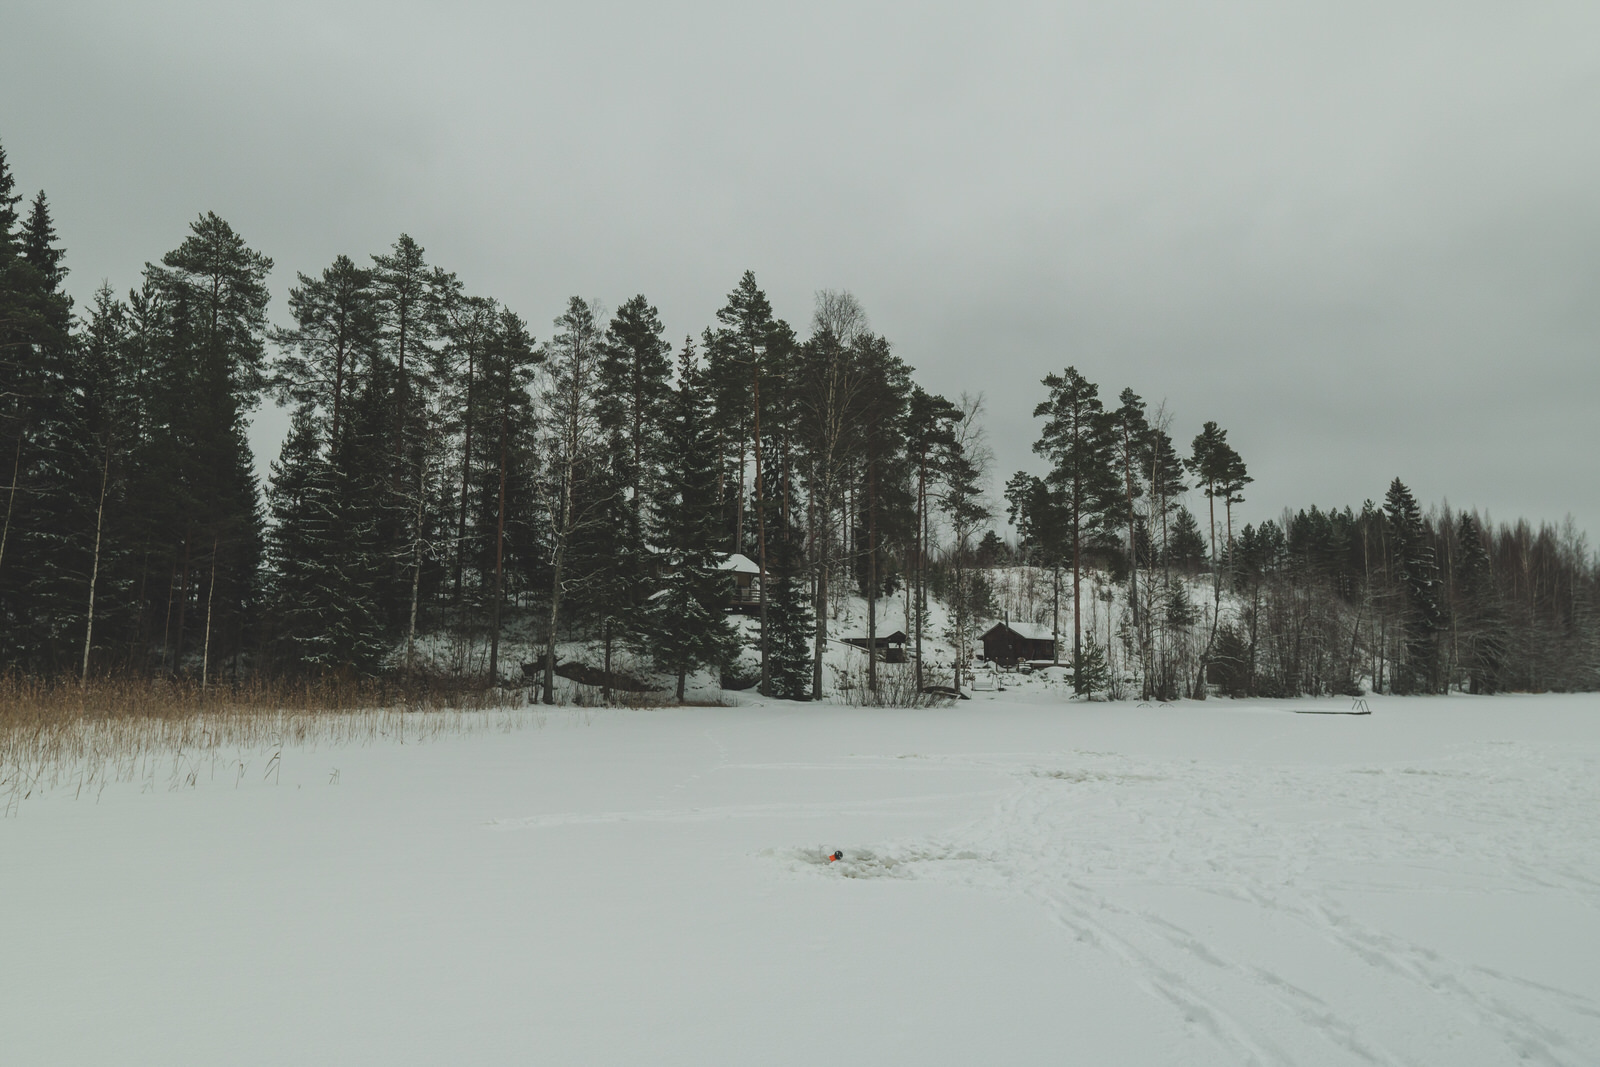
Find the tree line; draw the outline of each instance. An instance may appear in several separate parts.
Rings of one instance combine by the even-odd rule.
[[[921,643],[936,518],[947,515],[969,542],[988,515],[970,445],[976,411],[923,391],[850,293],[821,292],[805,337],[777,316],[751,272],[738,280],[712,325],[674,345],[650,300],[634,295],[608,315],[595,300],[572,297],[543,340],[501,300],[471,293],[408,235],[364,261],[342,255],[288,289],[289,323],[268,323],[270,259],[210,212],[124,296],[104,284],[80,314],[62,288],[67,271],[42,191],[25,217],[0,149],[0,430],[11,468],[0,540],[0,660],[12,669],[50,677],[110,674],[195,676],[203,686],[248,675],[421,677],[443,669],[432,639],[442,631],[481,634],[488,662],[454,669],[502,678],[501,635],[512,618],[542,646],[542,680],[549,700],[561,639],[576,634],[600,640],[608,679],[614,650],[643,653],[678,680],[707,665],[734,668],[739,643],[727,615],[729,553],[744,553],[759,567],[759,687],[774,696],[820,697],[832,604],[845,594],[913,586]],[[246,434],[250,412],[269,399],[291,409],[290,429],[265,487],[258,486]],[[878,634],[877,598],[869,598],[868,637]]]
[[[779,317],[751,272],[737,280],[711,325],[674,342],[649,299],[634,295],[609,312],[593,299],[571,297],[542,338],[502,300],[472,293],[407,235],[370,257],[342,256],[288,288],[286,323],[268,322],[270,260],[209,212],[124,295],[103,284],[81,312],[65,293],[66,262],[42,191],[25,208],[0,148],[0,666],[44,678],[188,676],[207,686],[246,678],[515,676],[501,649],[508,634],[539,647],[535,672],[550,700],[564,639],[593,640],[609,686],[617,655],[643,656],[677,679],[716,666],[782,698],[821,698],[826,652],[844,598],[865,596],[867,641],[895,627],[883,598],[898,593],[916,688],[935,682],[924,643],[968,649],[996,610],[992,564],[1021,560],[1048,576],[1049,601],[1033,621],[1050,621],[1081,691],[1131,684],[1147,697],[1201,696],[1211,687],[1256,694],[1596,686],[1596,563],[1573,531],[1491,526],[1474,515],[1424,515],[1398,480],[1380,509],[1308,511],[1236,530],[1232,518],[1251,478],[1222,427],[1207,421],[1184,452],[1171,437],[1171,414],[1124,389],[1113,408],[1075,368],[1045,377],[1038,410],[1043,476],[1019,471],[1003,488],[1017,550],[994,532],[979,402],[928,393],[850,293],[821,291],[803,333]],[[265,486],[258,485],[246,432],[251,412],[267,401],[288,407],[291,427]],[[759,573],[754,666],[728,617],[731,552],[748,556]],[[1083,621],[1109,581],[1124,590],[1103,631]],[[1201,520],[1184,504],[1193,490],[1206,499]],[[877,688],[878,660],[867,657],[867,686]]]
[[[1306,509],[1235,530],[1232,510],[1252,480],[1246,464],[1217,423],[1207,421],[1183,453],[1170,435],[1171,415],[1124,388],[1113,407],[1101,399],[1098,386],[1071,367],[1043,379],[1046,396],[1033,413],[1044,422],[1034,449],[1050,464],[1044,476],[1019,471],[1006,484],[1007,518],[1017,531],[1021,560],[1047,572],[1050,596],[1032,611],[1058,633],[1058,655],[1069,650],[1078,692],[1133,689],[1146,700],[1204,696],[1212,686],[1234,695],[1295,696],[1379,691],[1399,694],[1517,690],[1586,690],[1600,687],[1600,565],[1574,526],[1532,528],[1526,521],[1497,527],[1472,512],[1425,514],[1403,481],[1394,478],[1380,507],[1367,500],[1359,511]],[[1106,620],[1103,639],[1085,622],[1084,587],[1086,568],[1094,571],[1092,617]],[[1198,520],[1183,502],[1191,488],[1205,497],[1204,519]],[[991,560],[1009,556],[996,537],[985,543]],[[1123,590],[1115,596],[1102,577]]]

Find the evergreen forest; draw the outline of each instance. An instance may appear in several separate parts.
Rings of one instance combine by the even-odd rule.
[[[831,683],[823,667],[838,601],[862,597],[867,639],[906,626],[915,691],[951,676],[924,677],[924,646],[966,647],[1002,616],[1048,625],[1079,689],[1145,697],[1600,689],[1600,564],[1578,531],[1422,507],[1399,478],[1358,508],[1307,508],[1256,524],[1235,524],[1252,478],[1216,422],[1175,439],[1171,414],[1126,388],[1113,399],[1071,366],[1042,380],[1036,413],[1038,467],[992,487],[978,401],[928,393],[850,293],[823,290],[801,329],[779,317],[752,272],[736,280],[712,323],[679,338],[642,294],[608,307],[573,296],[553,322],[530,324],[499,298],[472,293],[410,237],[293,277],[284,321],[270,322],[272,260],[216,214],[204,213],[125,292],[103,284],[84,308],[66,295],[67,264],[44,192],[26,200],[0,147],[0,670],[51,682],[159,678],[225,688],[250,680],[383,679],[406,685],[529,681],[551,700],[563,641],[590,642],[609,691],[614,656],[642,657],[677,683],[709,667],[784,699],[821,699]],[[246,433],[262,404],[284,405],[291,427],[263,486]],[[730,620],[731,552],[756,565],[754,648]],[[1044,594],[1009,603],[1004,588],[1021,572]],[[513,629],[538,656],[507,652]],[[887,666],[865,656],[870,691]]]

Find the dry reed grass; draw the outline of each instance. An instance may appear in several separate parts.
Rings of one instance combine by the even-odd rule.
[[[379,741],[417,743],[449,735],[543,723],[543,713],[526,708],[521,691],[492,689],[399,689],[391,684],[329,681],[296,685],[259,683],[203,691],[195,684],[158,680],[99,680],[84,686],[9,675],[0,679],[0,813],[14,815],[24,800],[45,790],[75,785],[75,795],[98,794],[109,782],[136,781],[172,789],[194,786],[201,777],[235,776],[235,786],[250,772],[250,754],[262,776],[268,779],[280,769],[282,751],[289,746],[370,744]]]

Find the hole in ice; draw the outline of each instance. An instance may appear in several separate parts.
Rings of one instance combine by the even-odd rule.
[[[878,850],[845,846],[834,848],[816,846],[781,850],[768,850],[763,854],[785,861],[795,870],[814,870],[819,873],[846,878],[911,878],[916,876],[915,866],[922,863],[961,860],[974,861],[982,858],[975,852],[932,846],[905,846]],[[827,858],[836,851],[844,853],[841,859],[832,861]]]

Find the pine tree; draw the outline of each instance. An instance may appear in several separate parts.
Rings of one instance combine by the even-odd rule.
[[[289,291],[288,304],[296,325],[293,329],[272,331],[272,338],[284,351],[274,366],[270,382],[281,404],[314,405],[326,422],[325,442],[330,444],[341,438],[341,420],[351,392],[378,354],[378,304],[371,271],[360,269],[348,256],[340,255],[317,279],[298,273],[298,285]]]
[[[950,555],[951,581],[946,585],[951,616],[945,635],[955,651],[954,686],[959,691],[977,634],[977,624],[987,605],[987,589],[972,572],[970,558],[977,531],[993,517],[982,496],[987,454],[977,421],[982,401],[964,396],[959,420],[941,459],[942,489],[938,502],[952,530],[953,540]]]
[[[735,552],[745,552],[748,536],[745,527],[746,458],[752,461],[751,508],[755,518],[754,555],[758,568],[759,614],[763,635],[760,648],[760,691],[767,692],[768,670],[768,587],[767,484],[771,477],[763,462],[764,436],[774,428],[767,412],[776,384],[772,379],[774,321],[771,305],[752,272],[747,269],[717,315],[720,325],[707,352],[718,424],[738,426],[737,463],[734,481],[736,501],[733,544]]]
[[[1126,530],[1126,544],[1129,567],[1129,606],[1132,624],[1140,645],[1141,662],[1146,664],[1145,633],[1140,625],[1139,556],[1136,534],[1137,516],[1134,503],[1144,495],[1141,462],[1150,430],[1144,401],[1130,388],[1125,388],[1119,396],[1120,406],[1110,414],[1113,460],[1121,479],[1123,514]]]
[[[128,462],[137,437],[138,368],[129,357],[127,309],[105,284],[97,291],[74,355],[73,392],[74,420],[81,435],[77,479],[83,499],[93,504],[93,536],[88,555],[83,650],[79,671],[80,683],[87,683],[99,617],[110,615],[108,622],[126,627],[129,621],[127,558],[130,532],[127,476]]]
[[[1031,560],[1050,567],[1052,579],[1052,633],[1055,663],[1059,663],[1061,654],[1060,621],[1061,569],[1072,557],[1071,543],[1067,540],[1070,524],[1070,512],[1063,487],[1019,470],[1008,482],[1005,491],[1008,508],[1008,520],[1018,531],[1019,543]]]
[[[858,343],[865,375],[860,426],[861,460],[860,513],[863,537],[857,539],[861,565],[859,587],[867,602],[869,647],[875,646],[877,631],[877,605],[883,593],[883,577],[887,568],[884,549],[891,539],[896,521],[907,512],[910,502],[904,487],[907,473],[905,452],[907,408],[911,390],[910,369],[892,353],[887,339],[864,333]],[[877,657],[868,656],[868,691],[877,690]]]
[[[667,462],[654,509],[657,525],[655,539],[663,554],[663,588],[651,599],[648,620],[649,645],[658,666],[675,674],[677,700],[684,701],[687,674],[695,669],[727,663],[737,650],[737,634],[728,623],[726,609],[730,590],[728,574],[720,568],[715,546],[718,537],[717,492],[719,458],[705,377],[697,361],[693,341],[686,338],[678,363],[678,384],[671,399],[665,429]]]
[[[531,389],[534,367],[544,359],[521,319],[511,311],[502,311],[484,362],[481,401],[486,416],[482,440],[488,455],[481,469],[493,476],[481,496],[485,506],[481,526],[494,529],[492,558],[482,560],[480,571],[492,576],[489,675],[493,681],[499,679],[498,662],[503,605],[505,597],[509,547],[513,564],[523,563],[531,538],[533,456],[528,446],[535,436]],[[521,527],[508,538],[508,527]]]
[[[564,596],[568,585],[579,586],[590,576],[574,569],[584,561],[572,551],[604,515],[605,463],[596,407],[596,380],[603,339],[590,302],[572,296],[564,313],[555,320],[556,334],[545,347],[546,381],[541,397],[540,457],[546,468],[538,481],[550,553],[550,580],[545,654],[544,701],[553,704],[556,648]]]
[[[587,569],[595,576],[586,589],[586,606],[600,624],[607,675],[615,642],[635,643],[643,634],[645,605],[653,563],[646,539],[650,524],[649,503],[656,495],[661,476],[662,416],[671,396],[671,351],[656,309],[640,294],[622,304],[607,328],[596,372],[596,413],[600,430],[606,437],[607,464],[597,476],[595,490],[603,517],[593,527],[582,548],[594,561]]]
[[[1209,534],[1210,556],[1215,573],[1220,556],[1216,537],[1215,499],[1223,493],[1221,484],[1226,475],[1227,457],[1226,433],[1214,421],[1207,421],[1192,443],[1190,456],[1184,463],[1202,485],[1210,506]]]
[[[596,373],[597,416],[621,483],[627,492],[630,506],[639,513],[642,527],[646,502],[652,497],[659,474],[656,458],[662,441],[661,411],[671,396],[672,357],[657,310],[640,294],[621,304],[608,326]]]
[[[485,452],[483,442],[496,413],[483,402],[483,376],[499,329],[501,309],[494,299],[467,295],[451,277],[438,286],[441,312],[442,427],[456,450],[458,461],[451,472],[448,494],[453,496],[454,532],[451,565],[451,598],[458,626],[466,626],[469,569],[473,577],[473,588],[481,592],[485,579],[484,561],[491,557],[489,542],[495,536],[493,523],[486,524],[481,491],[486,463],[492,464],[497,455]]]
[[[172,318],[158,370],[160,394],[156,402],[164,440],[156,480],[167,478],[166,537],[181,571],[176,617],[171,626],[170,660],[175,669],[183,667],[185,653],[198,651],[201,682],[208,680],[212,663],[230,651],[237,655],[245,642],[259,595],[259,566],[262,548],[261,508],[252,455],[246,438],[247,418],[266,383],[267,277],[273,261],[248,247],[224,220],[209,212],[192,224],[190,237],[145,273]]]
[[[1170,531],[1169,520],[1180,507],[1178,499],[1188,488],[1183,479],[1184,466],[1176,451],[1170,436],[1160,423],[1165,416],[1161,416],[1145,434],[1140,457],[1140,468],[1150,490],[1152,522],[1152,538],[1160,547],[1160,555],[1164,560],[1168,553]]]
[[[428,266],[422,246],[403,232],[386,255],[374,255],[372,277],[378,312],[380,361],[387,365],[385,378],[390,384],[391,426],[386,434],[393,452],[381,538],[390,569],[385,598],[387,612],[404,620],[406,669],[412,669],[423,597],[425,569],[432,580],[439,577],[434,568],[441,562],[438,547],[449,521],[438,506],[444,474],[444,440],[438,408],[442,383],[439,379],[440,355],[434,346],[441,325],[440,284],[449,280]]]
[[[857,456],[861,405],[867,379],[856,342],[865,329],[865,315],[853,295],[825,290],[817,294],[811,336],[798,350],[788,369],[794,400],[797,446],[808,495],[806,524],[813,571],[813,609],[816,628],[812,648],[812,699],[821,700],[823,692],[823,664],[827,641],[831,587],[837,563],[839,528],[835,521],[841,510],[849,472]]]
[[[915,683],[919,693],[925,684],[922,663],[922,641],[928,617],[927,582],[931,518],[930,497],[940,470],[940,458],[953,444],[953,425],[959,417],[959,410],[947,399],[913,386],[907,409],[906,432],[906,452],[915,476],[914,498],[915,502],[914,528],[911,549],[912,636]]]
[[[1034,417],[1047,419],[1033,450],[1051,460],[1052,467],[1047,480],[1063,494],[1066,524],[1064,540],[1071,551],[1073,568],[1074,664],[1082,656],[1081,592],[1082,558],[1087,537],[1099,530],[1114,505],[1119,484],[1111,462],[1112,430],[1098,395],[1098,387],[1083,377],[1074,367],[1068,367],[1061,375],[1047,375],[1043,382],[1050,395],[1036,407]]]

